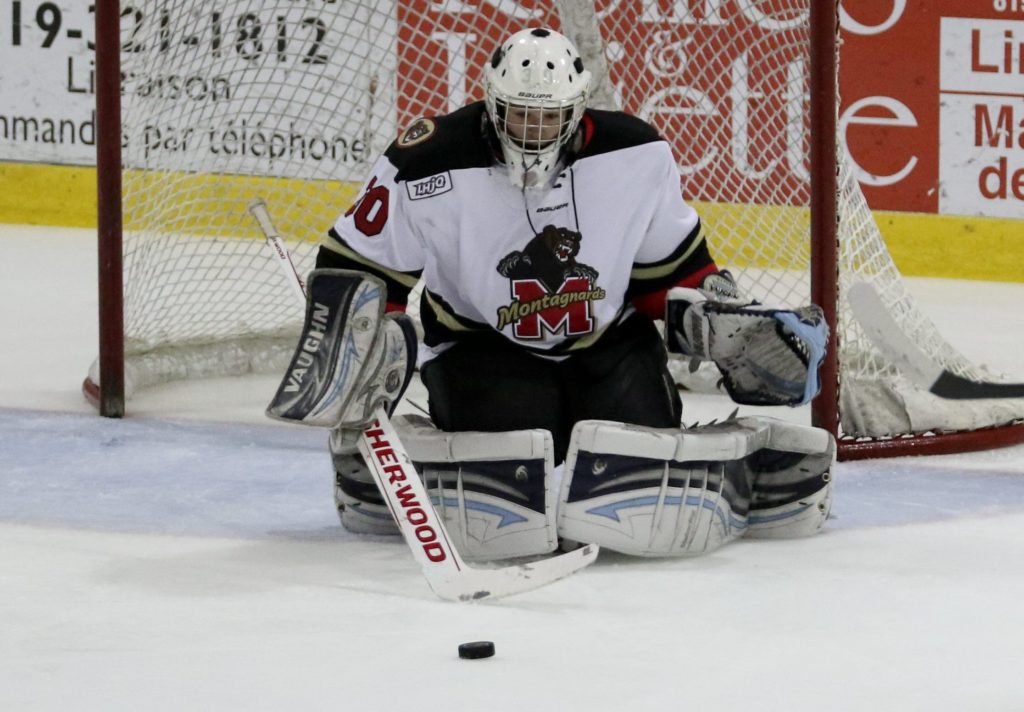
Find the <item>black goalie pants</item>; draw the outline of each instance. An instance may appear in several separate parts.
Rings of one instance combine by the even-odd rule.
[[[541,358],[515,346],[499,334],[476,335],[465,338],[423,366],[421,376],[429,395],[430,414],[436,426],[445,431],[503,431],[538,428],[549,430],[553,436],[556,464],[564,461],[573,424],[580,420],[601,419],[654,427],[679,427],[681,416],[680,396],[667,368],[667,356],[662,339],[651,319],[636,313],[604,334],[594,345],[557,362]]]

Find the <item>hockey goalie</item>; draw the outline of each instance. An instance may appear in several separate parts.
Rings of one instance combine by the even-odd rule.
[[[668,349],[716,364],[730,396],[740,404],[799,405],[814,397],[828,331],[819,308],[775,309],[742,300],[732,277],[715,264],[695,210],[681,198],[678,169],[669,145],[651,125],[624,113],[586,109],[590,77],[571,41],[549,28],[517,32],[501,43],[484,69],[485,98],[447,115],[418,119],[408,126],[376,162],[358,200],[325,235],[308,287],[306,318],[299,347],[268,412],[273,417],[327,428],[335,475],[335,499],[343,526],[355,532],[384,534],[398,531],[355,446],[360,431],[382,399],[394,409],[417,365],[429,399],[429,417],[399,416],[393,420],[463,558],[472,561],[534,556],[582,542],[641,557],[691,556],[709,552],[740,536],[783,537],[808,535],[820,530],[829,512],[834,442],[826,431],[762,417],[733,418],[716,424],[682,428],[682,401],[667,368]],[[423,279],[420,335],[404,312],[411,288]],[[665,319],[665,338],[654,323]]]

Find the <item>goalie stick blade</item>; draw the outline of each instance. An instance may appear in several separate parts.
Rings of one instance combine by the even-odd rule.
[[[914,385],[942,398],[956,400],[999,398],[1024,398],[1024,383],[985,382],[968,379],[954,374],[935,362],[917,346],[915,342],[903,332],[892,317],[875,288],[866,282],[861,282],[852,286],[847,292],[847,300],[855,317],[872,342]]]
[[[570,575],[588,566],[596,560],[600,549],[597,545],[591,544],[570,552],[524,564],[494,569],[473,568],[466,566],[460,573],[435,580],[428,576],[428,582],[436,595],[445,600],[464,602],[501,598],[539,588]]]
[[[943,398],[963,400],[972,399],[1001,398],[1024,398],[1024,383],[1012,383],[978,382],[961,377],[945,370],[935,382],[929,390],[935,395]]]

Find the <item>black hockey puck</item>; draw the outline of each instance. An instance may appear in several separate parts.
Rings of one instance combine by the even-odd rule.
[[[460,644],[458,648],[459,657],[463,659],[478,659],[492,657],[495,653],[495,646],[493,642],[489,641],[477,641]]]

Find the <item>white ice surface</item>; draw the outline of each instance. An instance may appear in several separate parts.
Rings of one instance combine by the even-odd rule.
[[[740,541],[700,560],[644,561],[603,553],[598,563],[568,580],[510,599],[475,605],[443,603],[431,594],[404,545],[395,539],[358,537],[340,530],[333,509],[324,432],[268,422],[261,414],[276,379],[251,377],[161,387],[138,395],[122,422],[97,418],[78,390],[96,350],[95,242],[86,232],[0,226],[0,593],[0,710],[525,710],[767,710],[1024,710],[1024,446],[977,454],[844,463],[837,467],[834,515],[823,535],[804,541]],[[1024,285],[915,280],[910,285],[953,343],[977,361],[1019,377],[1024,373]],[[456,645],[477,638],[495,641],[498,655],[482,662],[458,660]],[[727,412],[729,406],[691,397],[687,418]]]

